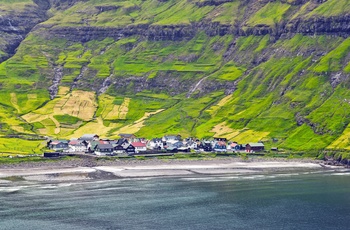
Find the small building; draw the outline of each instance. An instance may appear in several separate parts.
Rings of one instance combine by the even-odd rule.
[[[147,143],[147,147],[150,149],[155,150],[159,150],[164,149],[164,143],[161,138],[155,138],[153,139]]]
[[[163,137],[162,140],[164,143],[165,141],[167,146],[168,144],[168,146],[177,142],[181,141],[181,136],[179,135],[167,135]]]
[[[220,141],[227,142],[227,138],[215,137],[214,136],[214,140],[218,142]]]
[[[233,142],[227,145],[227,150],[231,150],[233,152],[237,151],[242,150],[242,145],[240,145],[236,142]]]
[[[129,145],[129,141],[127,139],[121,138],[115,141],[110,141],[110,144],[115,145],[119,145],[124,147],[125,148]]]
[[[166,151],[169,152],[173,153],[177,153],[178,151],[178,149],[174,146],[170,146],[168,147],[167,147]]]
[[[198,149],[198,145],[196,141],[190,140],[186,142],[186,145],[191,149]]]
[[[47,145],[49,149],[55,150],[56,151],[60,151],[67,150],[68,148],[68,141],[66,140],[52,140],[52,141],[50,140]]]
[[[89,143],[88,141],[87,150],[89,153],[93,153],[95,150],[97,145],[101,143],[98,141],[90,141]]]
[[[246,152],[250,152],[254,151],[255,152],[264,151],[264,144],[259,142],[260,143],[249,143],[245,145],[245,150]]]
[[[278,147],[271,147],[271,151],[279,152],[278,151]]]
[[[96,145],[94,153],[99,156],[109,156],[113,155],[114,148],[113,147],[111,144],[100,144],[100,143]]]
[[[69,152],[86,152],[87,150],[87,143],[85,141],[77,140],[71,140],[68,144],[69,148]]]
[[[139,142],[132,142],[131,145],[135,147],[135,151],[136,153],[143,152],[147,151],[147,147],[145,143]]]
[[[129,142],[135,141],[133,140],[137,137],[133,134],[120,134],[118,135],[122,138],[120,139],[125,139]]]
[[[132,155],[136,153],[135,148],[133,145],[129,144],[125,149],[125,150],[128,155]]]
[[[122,145],[118,144],[112,144],[114,151],[114,153],[119,154],[125,153],[125,149]]]
[[[110,145],[111,143],[114,149],[114,152],[115,154],[124,156],[125,152],[126,154],[126,149],[129,145],[128,141],[126,139],[122,138],[121,138],[116,141],[110,141]]]
[[[47,158],[56,158],[60,157],[60,153],[58,152],[44,152],[44,157]]]
[[[96,134],[87,134],[83,135],[83,136],[79,138],[79,140],[89,142],[93,141],[97,141],[99,140],[99,136]]]
[[[219,141],[215,142],[213,149],[215,152],[227,152],[227,148],[226,143],[225,141]]]
[[[204,141],[200,143],[198,147],[199,149],[205,152],[212,152],[213,150],[212,143],[209,141]]]
[[[182,152],[190,152],[190,147],[188,146],[184,142],[180,141],[177,142],[172,144],[167,148],[170,149],[177,149],[177,151]]]

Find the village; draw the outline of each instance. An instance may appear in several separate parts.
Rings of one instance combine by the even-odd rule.
[[[265,150],[265,145],[261,142],[240,144],[233,141],[229,141],[225,138],[215,138],[208,140],[200,140],[196,138],[188,138],[182,139],[180,135],[167,135],[160,138],[154,138],[150,140],[143,138],[138,138],[132,134],[119,134],[120,139],[112,140],[100,138],[98,134],[86,134],[77,139],[65,140],[49,140],[47,143],[47,148],[57,153],[60,152],[70,154],[87,154],[99,156],[118,156],[122,157],[126,156],[143,155],[172,155],[179,152],[183,153],[204,152],[227,153],[238,153],[242,152],[249,153],[261,152]],[[276,148],[271,150],[278,150]]]

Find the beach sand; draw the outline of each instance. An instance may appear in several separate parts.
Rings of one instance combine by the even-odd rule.
[[[328,170],[335,167],[325,165],[320,161],[304,160],[292,161],[288,160],[264,159],[260,159],[245,161],[235,158],[214,159],[204,160],[180,160],[176,159],[166,160],[153,159],[145,160],[109,161],[88,162],[82,161],[58,161],[54,163],[43,164],[41,163],[37,164],[11,165],[3,165],[0,169],[0,182],[16,179],[31,181],[47,181],[51,182],[60,181],[75,181],[101,179],[136,178],[149,177],[182,176],[209,175],[224,175],[233,174],[237,175],[246,174],[291,172],[295,171]]]

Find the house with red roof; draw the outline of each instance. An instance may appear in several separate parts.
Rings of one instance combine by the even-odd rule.
[[[225,141],[218,141],[214,143],[214,147],[213,148],[215,152],[226,152],[227,150],[227,146]]]
[[[135,147],[135,152],[137,153],[147,151],[147,147],[145,143],[141,142],[132,142],[131,145]]]
[[[69,148],[69,152],[86,152],[87,150],[87,146],[86,142],[79,140],[71,140],[68,144]]]

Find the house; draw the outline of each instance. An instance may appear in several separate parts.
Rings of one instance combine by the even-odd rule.
[[[240,145],[236,142],[231,142],[233,143],[229,143],[227,146],[227,150],[229,151],[233,151],[231,152],[235,151],[239,151],[241,149],[241,145]]]
[[[47,158],[55,158],[60,157],[60,153],[58,152],[44,152],[44,157]]]
[[[110,145],[111,143],[114,149],[114,153],[119,154],[121,154],[126,153],[126,149],[129,145],[128,141],[126,139],[122,138],[116,141],[110,141]]]
[[[134,146],[130,144],[125,148],[126,153],[129,155],[135,154],[136,151]]]
[[[155,150],[159,150],[164,149],[164,143],[161,138],[155,138],[153,139],[147,143],[147,147],[150,149]]]
[[[191,141],[187,141],[186,144],[190,149],[198,149],[198,145],[196,141],[190,140]]]
[[[170,146],[166,148],[166,150],[167,152],[176,153],[178,152],[178,148],[177,150],[176,146]]]
[[[93,153],[94,152],[97,145],[101,143],[98,141],[90,141],[89,143],[88,141],[87,150],[89,153]]]
[[[56,151],[60,151],[67,150],[68,148],[68,141],[66,140],[50,140],[47,144],[48,148],[49,148]]]
[[[163,142],[166,142],[166,146],[167,144],[168,146],[179,141],[181,141],[181,136],[179,135],[166,135],[168,136],[164,136],[162,139]]]
[[[121,138],[115,141],[110,141],[110,144],[121,145],[119,146],[127,147],[129,145],[129,141],[127,139]]]
[[[88,142],[93,141],[97,141],[99,140],[99,136],[95,134],[87,134],[83,135],[83,136],[79,138],[79,140]]]
[[[114,153],[119,154],[125,153],[126,152],[124,147],[122,145],[116,144],[112,144],[114,151]]]
[[[94,153],[99,156],[109,156],[113,155],[114,148],[113,147],[111,144],[104,144],[98,143],[100,144],[97,144],[94,150]]]
[[[215,137],[214,136],[214,140],[217,141],[222,141],[227,142],[227,138]]]
[[[218,141],[214,143],[213,151],[214,150],[216,152],[226,152],[227,150],[226,142],[224,141]]]
[[[175,143],[174,143],[171,145],[169,146],[172,148],[176,148],[178,151],[183,152],[190,152],[190,148],[184,143],[180,141],[179,141]]]
[[[130,142],[135,141],[133,140],[137,137],[133,134],[119,134],[119,136],[123,139],[125,139]]]
[[[264,144],[259,142],[260,143],[249,143],[245,145],[245,151],[248,152],[253,152],[253,151],[255,152],[264,151]]]
[[[71,140],[68,144],[69,148],[69,152],[86,152],[87,150],[87,143],[85,141],[77,140]]]
[[[275,151],[278,152],[278,147],[271,147],[271,151]]]
[[[203,143],[202,141],[198,147],[201,151],[210,152],[214,151],[213,150],[212,143],[209,141],[203,141]]]
[[[139,142],[132,142],[131,145],[135,147],[135,151],[136,153],[143,152],[147,151],[147,147],[145,143]]]

